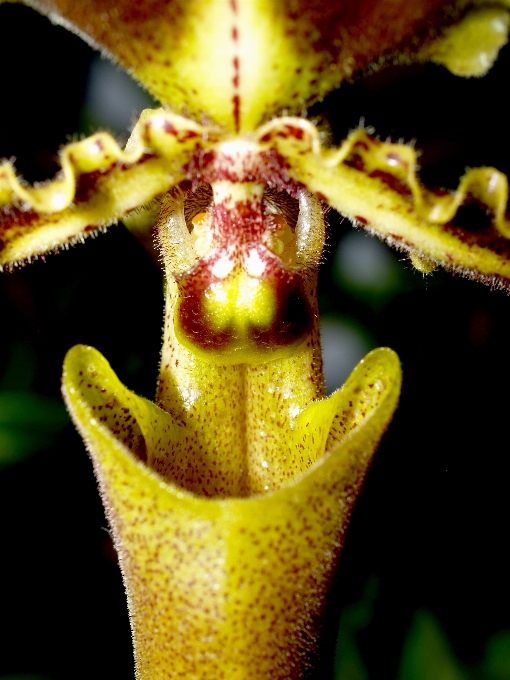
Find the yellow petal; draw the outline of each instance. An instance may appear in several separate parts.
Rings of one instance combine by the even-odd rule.
[[[289,174],[341,213],[397,248],[426,258],[429,272],[437,264],[490,284],[506,288],[510,287],[510,221],[507,215],[508,181],[504,174],[490,167],[472,169],[464,176],[455,192],[427,189],[420,184],[416,169],[416,153],[413,148],[402,144],[388,144],[375,139],[362,130],[352,133],[339,149],[327,150],[322,148],[317,130],[306,120],[289,118],[276,120],[257,131],[258,139],[269,146],[276,147],[288,162]],[[463,204],[474,200],[491,213],[492,221],[488,226],[477,224],[474,231],[462,223],[457,211]]]
[[[11,166],[6,162],[0,165],[0,229],[0,268],[10,263],[16,263],[82,239],[99,228],[108,226],[130,211],[166,191],[185,177],[185,165],[205,136],[209,141],[214,140],[214,131],[200,126],[190,121],[160,110],[147,110],[142,115],[125,150],[121,149],[108,133],[99,133],[81,141],[67,145],[61,152],[62,173],[52,182],[38,187],[26,186],[17,179]]]
[[[398,51],[411,56],[420,44],[437,33],[437,27],[452,22],[451,3],[444,0],[362,0],[355,2],[333,2],[326,0],[186,0],[118,0],[114,3],[108,0],[31,0],[31,4],[48,13],[52,18],[77,31],[101,49],[107,51],[143,83],[162,104],[200,120],[204,115],[234,131],[250,131],[285,108],[296,113],[339,85],[342,81],[371,64]]]
[[[64,366],[64,396],[90,451],[121,559],[134,636],[137,671],[139,680],[162,680],[171,676],[203,680],[223,677],[232,680],[275,678],[297,679],[305,675],[319,652],[322,616],[353,501],[374,450],[391,417],[397,403],[400,384],[399,359],[389,350],[376,350],[361,363],[336,401],[335,423],[331,436],[332,448],[306,474],[264,497],[210,499],[193,495],[158,475],[132,453],[129,442],[144,434],[126,417],[118,423],[100,418],[97,408],[103,388],[94,373],[98,366],[98,353],[78,348],[69,353]],[[122,407],[143,421],[147,401],[134,398]],[[321,409],[330,410],[327,401],[314,405],[312,420],[319,421]],[[118,391],[119,404],[127,397]],[[324,419],[331,421],[331,411]]]
[[[510,14],[505,8],[492,6],[478,8],[472,11],[458,24],[446,30],[444,35],[438,40],[420,50],[420,56],[426,59],[443,65],[455,75],[467,77],[472,76],[483,76],[491,68],[497,57],[500,49],[508,42],[508,35],[510,24]]]

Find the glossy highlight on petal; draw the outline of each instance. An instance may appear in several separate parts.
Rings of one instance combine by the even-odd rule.
[[[141,680],[162,680],[169,677],[260,679],[269,677],[291,680],[308,676],[320,653],[321,620],[349,514],[373,452],[392,415],[398,399],[400,376],[399,362],[390,350],[375,350],[357,368],[343,389],[328,400],[313,403],[294,434],[298,443],[307,429],[333,422],[329,435],[325,430],[322,439],[329,449],[306,473],[268,495],[239,498],[210,499],[194,495],[160,476],[135,454],[154,445],[154,437],[139,424],[146,416],[142,415],[148,403],[108,380],[102,357],[89,348],[76,347],[67,356],[64,369],[64,396],[92,457],[120,556],[129,602],[136,651],[137,677]],[[121,433],[115,431],[116,420],[97,417],[102,393],[109,404],[113,387]],[[152,425],[154,433],[166,429],[169,422],[157,415]]]

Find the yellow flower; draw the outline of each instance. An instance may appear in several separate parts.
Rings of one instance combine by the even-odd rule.
[[[31,188],[18,181],[9,163],[0,166],[0,205],[8,206],[0,220],[0,267],[23,261],[73,241],[114,222],[187,178],[196,181],[202,170],[200,164],[233,139],[254,144],[265,159],[259,168],[265,181],[289,188],[303,185],[352,220],[411,255],[414,264],[426,272],[438,264],[497,285],[506,286],[509,276],[508,221],[505,216],[508,187],[506,177],[492,167],[470,170],[453,193],[425,189],[417,179],[415,150],[405,145],[381,143],[362,130],[355,131],[338,149],[324,149],[314,126],[302,118],[273,118],[278,114],[296,114],[354,74],[388,61],[434,60],[460,76],[483,75],[493,63],[509,32],[508,0],[497,3],[458,1],[455,9],[443,0],[365,0],[357,4],[295,1],[236,0],[143,2],[92,0],[75,3],[68,0],[32,3],[118,60],[162,102],[164,110],[142,117],[125,152],[107,134],[100,134],[62,149],[62,177],[47,185]],[[480,234],[454,222],[456,210],[467,198],[485,204],[494,216],[492,227]]]
[[[468,171],[455,193],[429,191],[418,182],[415,151],[406,145],[380,142],[363,129],[353,132],[338,149],[323,148],[318,130],[298,113],[352,75],[388,60],[432,59],[460,75],[483,75],[508,37],[508,0],[499,3],[392,0],[346,2],[238,0],[110,1],[37,0],[34,4],[114,56],[160,100],[163,108],[144,112],[124,150],[105,132],[66,146],[61,153],[62,172],[51,184],[29,187],[19,180],[8,162],[0,166],[0,265],[10,266],[74,241],[122,218],[142,239],[155,230],[165,267],[167,304],[157,405],[135,396],[117,380],[103,357],[91,348],[75,347],[66,357],[63,395],[90,451],[120,555],[132,619],[138,678],[301,678],[309,675],[320,652],[321,620],[349,514],[370,458],[396,407],[400,385],[399,362],[390,350],[376,350],[359,365],[342,390],[324,400],[315,279],[325,237],[321,200],[410,254],[424,272],[440,264],[504,286],[510,278],[506,178],[492,167]],[[466,197],[483,203],[495,216],[489,233],[468,232],[451,221]]]

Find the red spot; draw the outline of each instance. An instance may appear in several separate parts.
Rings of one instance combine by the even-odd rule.
[[[357,153],[352,153],[349,158],[344,161],[345,165],[359,171],[363,171],[365,167],[364,161],[361,155]]]
[[[235,25],[232,29],[232,38],[234,42],[237,42],[238,40],[238,30],[236,26]]]
[[[291,126],[287,126],[287,131],[288,129],[289,133],[293,135],[296,139],[301,140],[304,138],[304,131],[302,128]]]
[[[239,94],[235,94],[232,98],[233,108],[233,114],[235,125],[236,132],[239,132],[240,126],[240,98]]]
[[[317,192],[316,194],[317,198],[322,201],[327,203],[328,201],[327,197],[322,193],[321,192]]]
[[[236,13],[237,13],[238,8],[237,5],[237,0],[230,0],[230,4],[233,12]]]
[[[272,138],[272,134],[270,133],[266,133],[263,137],[259,138],[262,143],[269,142]]]
[[[375,170],[369,173],[369,177],[379,179],[390,188],[390,189],[403,196],[411,196],[412,194],[410,187],[402,182],[397,178],[393,175],[380,170]]]
[[[100,169],[92,172],[83,174],[78,176],[74,199],[74,203],[76,204],[88,201],[93,194],[97,192],[97,183],[100,176],[104,174]]]
[[[362,224],[367,225],[369,224],[368,220],[361,216],[355,214],[354,219]]]
[[[164,120],[164,126],[163,126],[165,133],[175,135],[177,135],[178,132],[174,125],[168,120]]]
[[[239,72],[239,60],[238,56],[235,56],[233,60],[234,74],[233,81],[233,85],[234,89],[238,89],[239,87],[239,79],[240,81]]]
[[[89,225],[85,227],[83,231],[86,232],[90,232],[98,228],[97,226],[93,225]]]
[[[195,138],[199,136],[200,135],[196,132],[191,130],[184,130],[179,133],[178,132],[177,138],[179,142],[187,141],[189,139]]]

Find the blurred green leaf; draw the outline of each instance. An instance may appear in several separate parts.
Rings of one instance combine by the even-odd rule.
[[[58,400],[50,399],[36,393],[27,391],[0,391],[0,469],[25,458],[36,451],[51,445],[55,438],[70,422],[63,403]]]
[[[398,676],[398,680],[466,680],[467,676],[463,672],[451,649],[445,634],[436,618],[429,611],[421,610],[415,614],[404,644]]]
[[[359,651],[356,639],[356,635],[371,623],[374,605],[379,589],[379,583],[376,577],[372,576],[368,581],[360,600],[345,608],[341,616],[335,654],[335,661],[334,676],[335,680],[368,680],[369,676]]]
[[[371,238],[364,232],[350,230],[340,241],[334,258],[333,275],[338,286],[356,298],[376,309],[383,307],[389,300],[406,287],[407,279],[406,272],[401,265],[398,256],[376,238]]]
[[[482,665],[482,672],[481,676],[486,680],[510,680],[510,631],[503,631],[493,636],[487,643],[485,658]]]
[[[20,390],[29,390],[33,384],[37,371],[37,356],[30,342],[18,340],[12,343],[6,353],[6,364],[0,379],[0,391],[13,389]]]
[[[345,631],[340,631],[337,640],[334,678],[337,680],[368,680],[369,676],[363,661],[354,637]]]

